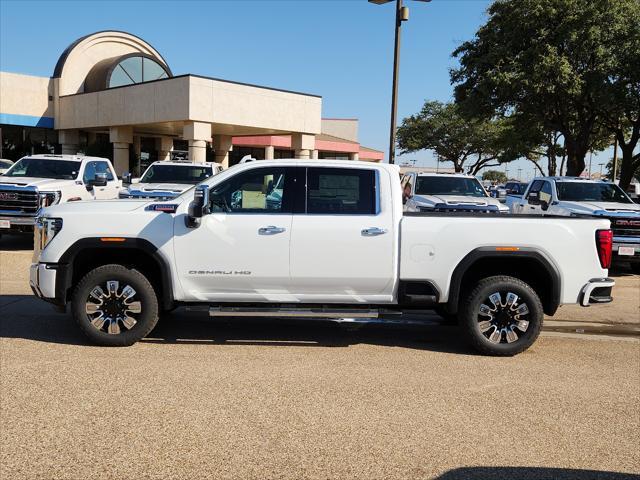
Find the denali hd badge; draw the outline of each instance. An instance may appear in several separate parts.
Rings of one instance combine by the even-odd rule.
[[[191,270],[187,272],[190,275],[251,275],[251,271],[243,270]]]

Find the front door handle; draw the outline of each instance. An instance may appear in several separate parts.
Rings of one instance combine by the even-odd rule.
[[[387,233],[387,229],[376,227],[370,227],[365,229],[361,230],[361,234],[364,236],[376,236],[381,235]]]
[[[258,232],[260,236],[261,235],[273,235],[285,232],[286,228],[270,225],[270,226],[259,228]]]

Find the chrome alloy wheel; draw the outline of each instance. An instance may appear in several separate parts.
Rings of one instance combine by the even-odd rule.
[[[507,292],[504,303],[502,300],[502,296],[500,292],[495,292],[490,295],[485,302],[480,305],[478,313],[478,325],[482,334],[490,341],[494,343],[512,343],[516,341],[526,332],[529,327],[529,309],[526,303],[520,299],[517,295],[511,292]]]
[[[86,300],[85,311],[91,323],[97,330],[114,335],[120,334],[123,328],[128,331],[135,326],[142,311],[142,306],[140,301],[136,299],[137,292],[129,285],[124,286],[121,290],[118,280],[108,280],[104,284],[95,286],[90,292]]]

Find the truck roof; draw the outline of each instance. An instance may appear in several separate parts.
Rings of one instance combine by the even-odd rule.
[[[160,161],[155,161],[150,164],[150,166],[155,165],[179,166],[214,166],[220,164],[213,162],[204,162],[178,161],[174,160],[170,161],[166,160],[158,160]]]
[[[111,161],[107,158],[87,156],[80,155],[58,154],[36,154],[32,155],[27,155],[21,158],[26,158],[45,159],[52,160],[75,161],[94,160],[107,161]]]
[[[599,184],[604,183],[612,183],[607,180],[597,180],[586,178],[579,177],[561,176],[553,176],[551,177],[536,177],[532,180],[552,180],[556,182],[576,182],[595,183]]]
[[[457,172],[456,173],[446,172],[422,172],[410,171],[406,174],[414,173],[421,177],[445,176],[451,177],[470,178],[477,178],[470,174],[461,173]]]

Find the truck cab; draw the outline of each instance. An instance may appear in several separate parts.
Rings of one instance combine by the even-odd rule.
[[[117,198],[121,185],[109,159],[97,157],[90,157],[71,155],[56,155],[42,154],[23,157],[15,163],[4,173],[0,177],[0,235],[4,233],[31,233],[38,213],[41,208],[63,203],[87,200],[100,200]]]

